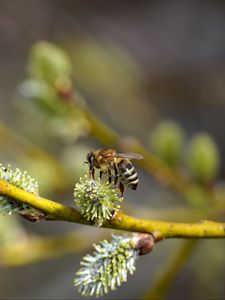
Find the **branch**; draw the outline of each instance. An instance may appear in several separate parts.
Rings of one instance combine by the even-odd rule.
[[[225,238],[225,223],[221,223],[205,220],[198,223],[181,223],[158,221],[139,219],[129,216],[119,211],[115,215],[110,221],[104,223],[102,227],[103,227],[133,232],[149,233],[153,233],[157,241],[158,241],[164,238],[173,238],[177,237],[182,238]],[[43,212],[46,216],[46,220],[53,220],[68,221],[82,224],[91,225],[93,226],[93,223],[85,220],[81,214],[74,208],[69,207],[48,199],[38,196],[15,187],[7,182],[0,179],[0,194],[12,198],[21,203],[25,204]]]

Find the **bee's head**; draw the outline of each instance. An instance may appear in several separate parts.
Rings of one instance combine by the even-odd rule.
[[[91,168],[92,167],[94,166],[94,158],[95,156],[93,151],[90,151],[87,155],[86,159],[87,157],[87,162]]]

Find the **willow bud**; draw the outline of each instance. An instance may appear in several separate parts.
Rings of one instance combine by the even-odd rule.
[[[32,48],[30,54],[29,65],[28,70],[31,77],[36,79],[43,80],[54,86],[58,90],[70,90],[71,86],[71,79],[72,65],[69,57],[65,51],[59,47],[51,43],[44,41],[37,42]]]
[[[176,123],[172,121],[164,121],[157,126],[152,133],[150,139],[150,144],[155,154],[170,165],[173,166],[177,165],[180,162],[182,151],[184,140],[184,135],[183,131],[180,126]]]
[[[191,140],[188,146],[186,159],[189,170],[193,177],[203,184],[207,184],[213,182],[216,178],[218,174],[220,165],[220,158],[218,150],[216,145],[212,138],[208,134],[204,133],[200,133],[195,135]]]

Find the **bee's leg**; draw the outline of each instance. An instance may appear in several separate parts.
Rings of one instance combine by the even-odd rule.
[[[89,173],[91,178],[94,179],[95,171],[95,169],[94,168],[90,168]]]
[[[119,188],[122,196],[123,196],[124,190],[124,186],[121,182],[120,180],[119,184]]]
[[[110,184],[112,182],[112,178],[110,169],[108,169],[108,180]]]
[[[100,169],[100,175],[99,176],[101,180],[102,176],[103,173]]]
[[[44,214],[40,214],[36,216],[34,216],[27,214],[20,214],[20,216],[21,216],[27,220],[29,220],[31,222],[39,222],[46,217],[45,216]]]
[[[115,175],[114,179],[114,183],[116,186],[118,182],[118,178],[119,176],[118,171],[115,163],[113,164],[114,168],[114,171]]]

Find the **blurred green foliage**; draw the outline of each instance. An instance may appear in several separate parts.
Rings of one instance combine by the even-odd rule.
[[[62,138],[67,142],[74,142],[79,136],[86,135],[89,130],[89,125],[82,111],[75,104],[76,100],[78,103],[81,99],[75,94],[72,79],[72,64],[67,53],[65,51],[51,43],[43,41],[35,43],[31,50],[28,62],[28,78],[24,80],[20,86],[20,92],[24,101],[20,101],[20,105],[30,112],[31,112],[43,123],[48,125],[44,127],[52,134]]]
[[[19,221],[19,220],[16,215],[11,216],[5,215],[0,215],[0,247],[6,246],[8,245],[12,245],[15,243],[24,241],[26,238],[27,237],[23,227]]]

